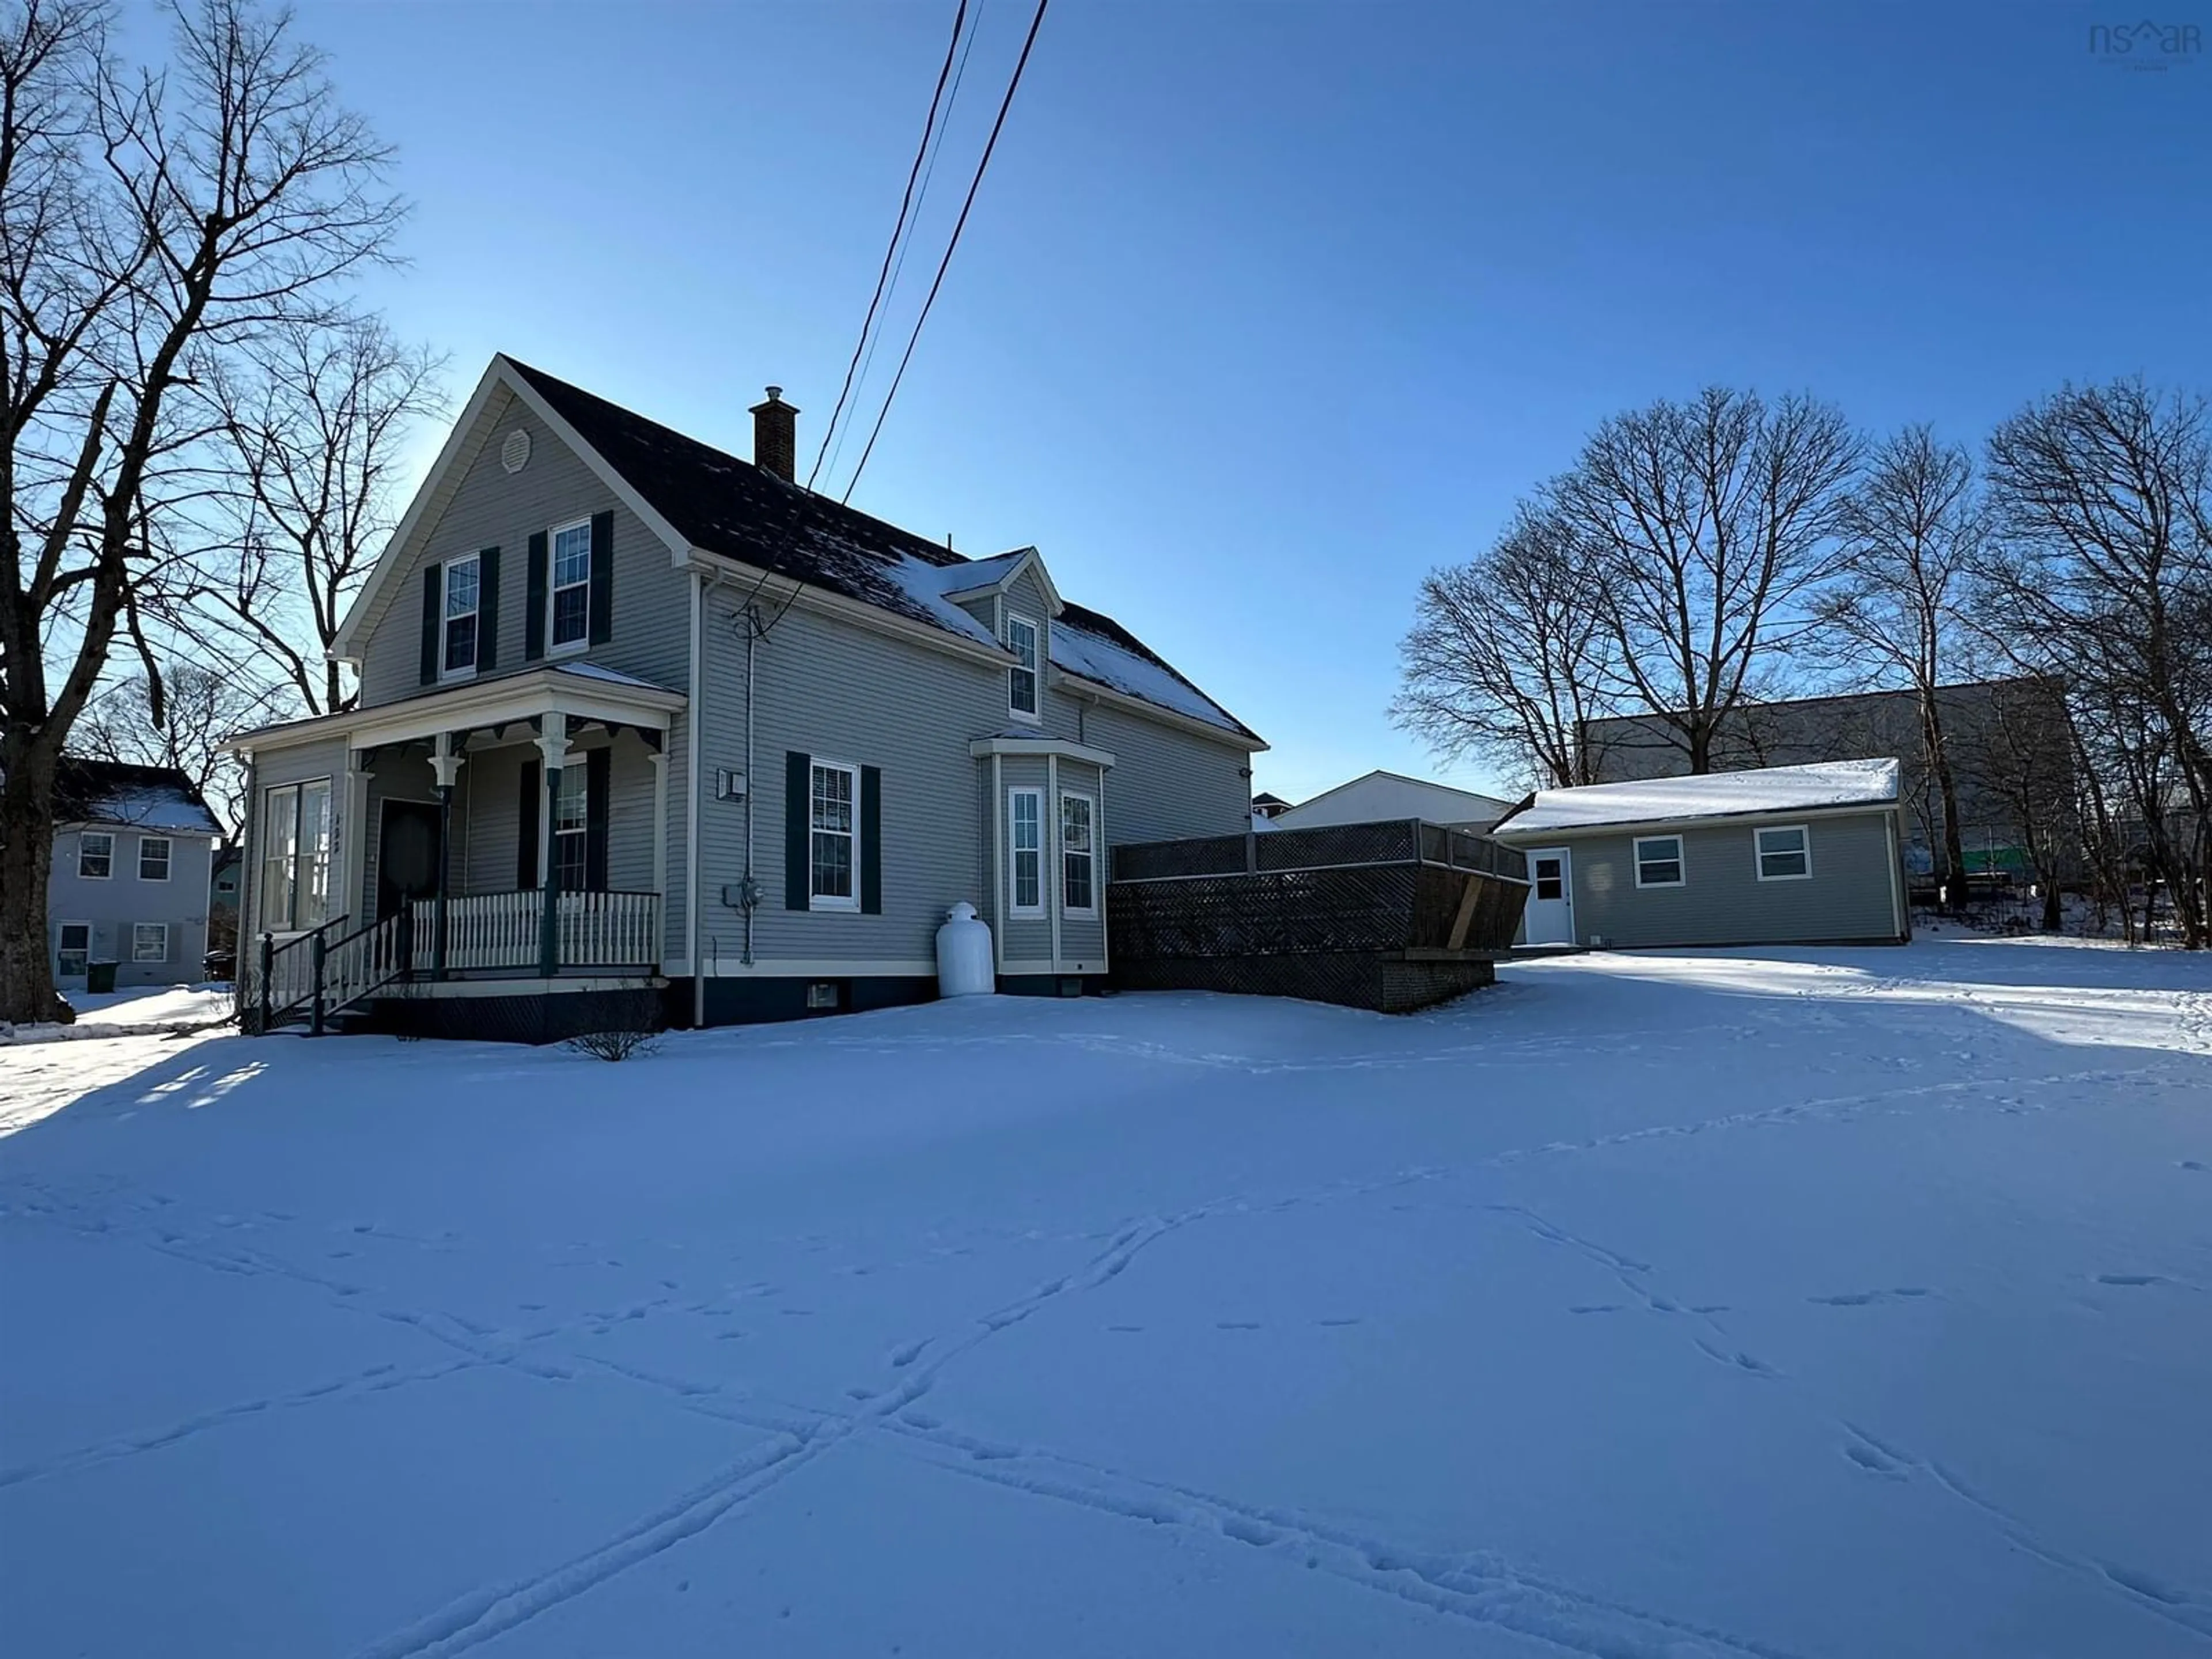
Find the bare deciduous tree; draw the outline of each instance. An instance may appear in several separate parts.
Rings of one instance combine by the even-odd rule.
[[[1836,583],[1820,595],[1814,611],[1823,634],[1846,665],[1877,682],[1905,684],[1917,702],[1923,771],[1937,797],[1941,881],[1954,907],[1963,901],[1965,866],[1958,788],[1938,690],[1957,676],[1958,611],[1981,551],[1984,522],[1970,458],[1963,448],[1940,442],[1928,426],[1908,426],[1877,447],[1856,486],[1843,499],[1839,518],[1842,552]]]
[[[191,580],[174,568],[169,525],[203,495],[206,413],[194,395],[222,361],[283,326],[330,319],[338,278],[381,255],[402,209],[383,185],[388,153],[335,98],[318,53],[295,39],[289,14],[256,12],[247,0],[178,0],[169,64],[133,70],[113,57],[106,9],[94,0],[11,0],[0,9],[0,1020],[44,1018],[54,1002],[46,915],[57,763],[121,637],[139,647],[157,714],[163,691],[144,623]]]
[[[1769,689],[1762,682],[1811,624],[1811,596],[1836,568],[1839,509],[1861,446],[1839,410],[1796,394],[1769,404],[1754,393],[1711,387],[1687,404],[1664,400],[1605,422],[1587,442],[1576,467],[1548,491],[1551,505],[1598,556],[1597,580],[1620,672],[1634,696],[1679,741],[1693,774],[1711,769],[1716,741],[1734,710]]]
[[[100,759],[175,769],[187,775],[216,816],[234,836],[243,827],[239,770],[218,746],[230,734],[268,716],[283,692],[235,674],[181,661],[166,665],[161,673],[164,707],[158,724],[154,718],[151,681],[141,674],[107,685],[88,703],[72,737],[72,751]]]
[[[198,596],[220,642],[246,642],[268,673],[288,686],[310,715],[349,708],[353,695],[330,653],[341,620],[396,523],[399,505],[395,488],[406,440],[418,421],[443,412],[442,357],[400,343],[380,319],[357,319],[337,327],[295,323],[276,331],[244,362],[223,365],[209,388],[233,475],[210,501],[203,532],[211,568]]]
[[[1586,722],[1607,712],[1606,688],[1613,678],[1610,635],[1601,613],[1594,562],[1563,519],[1523,503],[1506,533],[1492,550],[1468,564],[1431,573],[1416,601],[1416,621],[1401,646],[1401,690],[1392,708],[1395,720],[1444,756],[1488,759],[1510,776],[1545,788],[1595,781],[1583,733]]]
[[[1984,569],[1989,613],[2017,653],[2039,655],[2049,671],[2063,673],[2097,724],[2090,745],[2106,755],[2139,821],[2147,854],[2172,894],[2185,945],[2209,943],[2205,842],[2212,817],[2212,413],[2203,399],[2162,392],[2136,379],[2063,390],[2004,422],[1990,441],[1990,488],[2004,542]]]

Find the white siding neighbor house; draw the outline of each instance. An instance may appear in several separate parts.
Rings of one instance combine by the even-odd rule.
[[[1616,948],[1804,943],[1903,943],[1911,937],[1899,839],[1897,761],[1872,759],[1540,790],[1510,811],[1492,833],[1526,853],[1531,889],[1523,917],[1523,944]]]
[[[1273,828],[1287,830],[1415,818],[1450,828],[1483,834],[1511,808],[1508,801],[1424,780],[1378,769],[1269,815]]]
[[[64,991],[84,989],[93,963],[113,963],[118,988],[185,983],[199,980],[207,942],[211,860],[222,830],[188,777],[176,769],[64,757],[57,782],[55,839],[49,886],[48,933],[58,987]]]

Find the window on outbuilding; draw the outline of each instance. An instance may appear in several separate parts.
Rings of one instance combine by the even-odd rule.
[[[1808,829],[1804,825],[1762,828],[1754,831],[1759,879],[1762,881],[1787,880],[1808,878],[1811,875]]]
[[[1686,884],[1682,839],[1679,835],[1636,838],[1634,844],[1637,887],[1641,888],[1679,887]]]

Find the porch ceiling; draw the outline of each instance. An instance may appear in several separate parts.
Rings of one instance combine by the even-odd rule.
[[[356,750],[435,739],[439,735],[508,726],[558,714],[570,720],[665,733],[688,700],[684,694],[585,664],[539,665],[520,672],[443,687],[399,702],[242,734],[223,746],[246,752],[343,735]]]

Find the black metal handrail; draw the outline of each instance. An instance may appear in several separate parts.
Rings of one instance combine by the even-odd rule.
[[[272,1029],[278,1019],[289,1017],[311,1003],[321,974],[312,966],[299,993],[280,1000],[275,991],[277,965],[295,951],[305,949],[312,963],[324,948],[328,930],[343,926],[350,917],[342,915],[278,943],[272,933],[264,930],[259,936],[258,983],[256,988],[259,1030],[265,1032]]]

